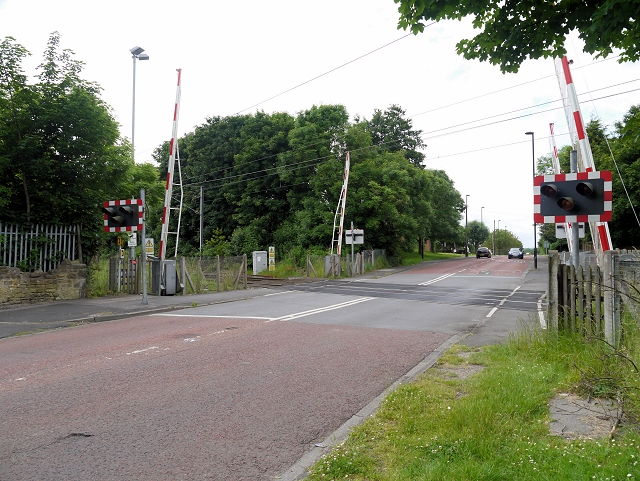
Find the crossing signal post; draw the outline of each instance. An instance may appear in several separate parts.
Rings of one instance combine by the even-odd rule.
[[[612,177],[609,171],[575,173],[538,176],[534,177],[534,222],[539,223],[602,222],[611,221],[612,213]]]

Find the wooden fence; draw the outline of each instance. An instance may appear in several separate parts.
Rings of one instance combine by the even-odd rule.
[[[563,264],[557,251],[549,251],[548,325],[551,329],[577,332],[587,336],[602,336],[613,345],[618,345],[622,336],[620,320],[623,303],[636,308],[638,300],[636,283],[638,261],[629,261],[629,255],[636,256],[625,251],[608,251],[604,253],[602,267],[584,263],[576,269],[573,265]]]

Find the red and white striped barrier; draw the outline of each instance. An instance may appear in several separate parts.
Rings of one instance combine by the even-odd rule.
[[[166,246],[168,235],[169,214],[171,202],[173,182],[173,176],[175,164],[175,156],[178,139],[177,137],[180,97],[181,90],[180,86],[181,78],[181,69],[177,69],[178,74],[176,98],[174,109],[172,135],[169,147],[170,148],[167,175],[165,189],[165,199],[162,216],[162,222],[161,237],[159,245],[159,258],[163,261],[166,255]]]

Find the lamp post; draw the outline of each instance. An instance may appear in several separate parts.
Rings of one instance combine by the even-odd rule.
[[[500,220],[498,220],[497,229],[497,236],[498,238],[496,240],[496,249],[497,254],[499,254],[500,244],[499,233],[500,231],[499,226]]]
[[[533,253],[534,257],[534,268],[537,269],[537,226],[535,221],[533,225],[534,229],[534,249]],[[535,164],[534,141],[534,132],[529,131],[524,134],[531,136],[532,144],[532,156],[533,176],[535,179],[536,171]]]
[[[485,225],[483,223],[483,212],[484,206],[482,206],[481,209],[481,224]]]
[[[494,219],[493,223],[492,242],[492,250],[494,254],[497,254],[496,249],[496,234],[495,236],[496,228],[496,222]]]
[[[468,257],[468,231],[467,226],[468,222],[468,197],[471,196],[467,194],[465,198],[465,233],[466,237],[465,250],[465,257]]]
[[[136,81],[136,60],[149,60],[149,55],[145,53],[143,48],[137,46],[130,49],[131,54],[132,52],[133,66],[133,85],[132,108],[132,134],[131,138],[132,146],[132,154],[135,162],[135,103]]]

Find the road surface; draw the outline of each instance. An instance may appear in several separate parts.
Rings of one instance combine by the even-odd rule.
[[[541,292],[521,287],[527,262],[496,257],[489,259],[459,259],[365,281],[329,281],[271,290],[259,297],[158,315],[149,315],[0,340],[0,480],[269,480],[279,476],[392,384],[448,341],[473,333],[464,342],[492,342],[517,325],[517,320],[535,313]]]

